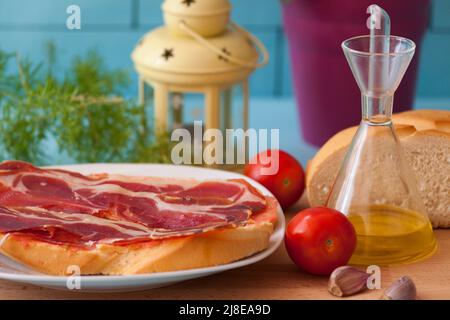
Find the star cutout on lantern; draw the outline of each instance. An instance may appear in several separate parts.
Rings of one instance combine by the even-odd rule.
[[[227,51],[229,50],[225,48],[222,48],[222,52],[224,53],[218,56],[219,60],[222,60],[226,62],[230,61],[225,57],[227,56],[231,56],[231,52]]]
[[[169,48],[169,49],[166,48],[161,56],[167,61],[171,58],[174,57],[173,48]]]
[[[183,4],[187,6],[188,7],[189,7],[196,2],[194,1],[196,0],[183,0],[182,3]]]

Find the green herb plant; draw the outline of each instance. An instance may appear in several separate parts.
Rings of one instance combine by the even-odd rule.
[[[13,159],[29,161],[39,165],[52,164],[58,161],[49,149],[55,145],[53,153],[59,153],[76,162],[154,162],[161,163],[170,161],[170,142],[167,135],[154,136],[148,120],[148,107],[137,104],[134,100],[124,98],[122,94],[129,84],[129,74],[123,70],[110,70],[105,66],[101,56],[95,51],[89,51],[85,56],[76,56],[62,78],[55,75],[56,49],[50,42],[47,46],[47,60],[36,65],[16,53],[10,53],[0,50],[0,160]]]

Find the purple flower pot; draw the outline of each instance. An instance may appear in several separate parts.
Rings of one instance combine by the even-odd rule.
[[[360,105],[360,93],[341,48],[341,42],[347,38],[370,33],[365,24],[369,15],[365,13],[368,6],[372,4],[374,0],[292,0],[283,4],[284,31],[289,42],[294,87],[303,137],[309,143],[320,146],[333,135],[344,128],[358,124],[361,118]],[[375,2],[387,11],[391,18],[391,34],[411,38],[417,45],[415,56],[395,96],[394,111],[399,112],[411,109],[413,103],[421,42],[427,27],[431,0],[380,0]]]

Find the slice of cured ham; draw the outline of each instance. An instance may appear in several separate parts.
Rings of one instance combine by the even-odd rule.
[[[212,180],[206,181],[157,178],[148,178],[103,174],[86,176],[79,173],[56,169],[42,169],[22,161],[7,161],[0,164],[0,233],[7,234],[12,233],[36,237],[50,242],[82,244],[113,243],[186,236],[216,229],[247,224],[252,215],[266,211],[266,198],[244,180]]]

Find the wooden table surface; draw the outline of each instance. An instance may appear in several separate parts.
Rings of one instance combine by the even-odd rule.
[[[207,277],[188,281],[167,287],[145,291],[128,293],[87,293],[72,291],[60,291],[42,288],[31,285],[24,285],[2,280],[0,282],[0,299],[144,299],[286,299],[334,299],[327,291],[327,277],[312,276],[298,270],[288,257],[283,244],[274,254],[262,261],[253,265]],[[450,299],[450,229],[448,230],[436,230],[435,233],[439,243],[439,250],[434,256],[424,261],[404,266],[381,268],[382,288],[386,288],[394,280],[403,275],[409,275],[416,283],[419,299]],[[359,299],[378,299],[381,294],[382,290],[369,290],[350,298]],[[287,214],[287,221],[293,216],[293,210]],[[297,209],[303,207],[301,201]]]

